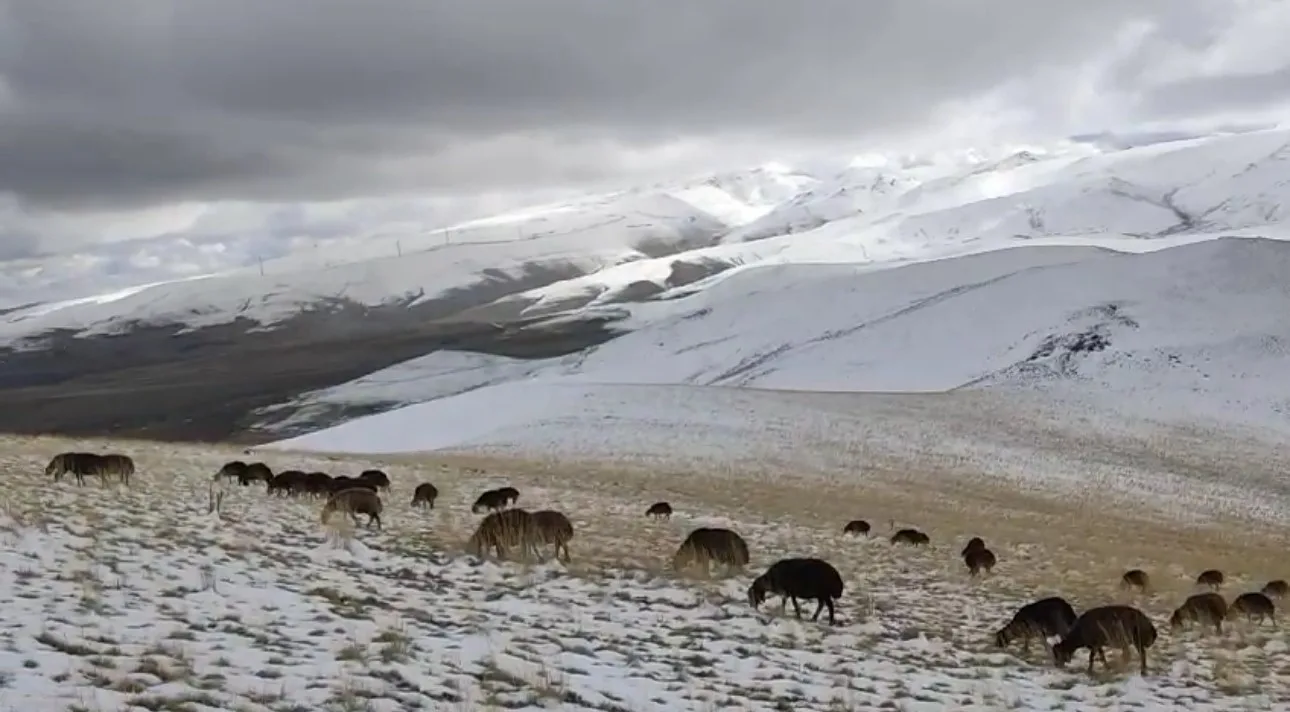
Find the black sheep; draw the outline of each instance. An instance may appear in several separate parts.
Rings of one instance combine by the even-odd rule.
[[[1223,573],[1218,570],[1213,569],[1205,571],[1198,575],[1196,581],[1197,585],[1203,586],[1207,586],[1214,589],[1220,588],[1224,582],[1225,578]]]
[[[1275,617],[1275,607],[1269,597],[1259,592],[1249,592],[1237,596],[1229,606],[1228,615],[1230,617],[1236,614],[1244,614],[1250,622],[1261,622],[1265,619],[1269,620],[1274,628],[1278,628]]]
[[[661,501],[653,504],[649,507],[645,513],[647,517],[662,518],[670,518],[673,512],[671,505],[667,502]]]
[[[1095,658],[1107,665],[1104,648],[1108,646],[1125,647],[1131,646],[1138,651],[1141,663],[1141,675],[1147,675],[1146,649],[1152,646],[1157,638],[1157,630],[1148,617],[1138,609],[1124,605],[1109,605],[1090,609],[1082,614],[1063,638],[1052,647],[1056,665],[1061,668],[1072,659],[1075,652],[1082,648],[1089,648],[1088,673],[1093,673]]]
[[[1077,616],[1072,606],[1063,598],[1054,596],[1038,600],[1024,606],[1016,612],[1010,622],[995,634],[995,643],[1000,648],[1005,648],[1015,640],[1021,639],[1023,643],[1023,653],[1029,653],[1031,638],[1037,637],[1046,641],[1047,637],[1065,635],[1076,622]]]
[[[918,545],[927,546],[930,542],[930,538],[924,533],[915,529],[908,528],[897,531],[891,538],[891,544],[903,543],[918,546]]]
[[[840,574],[832,565],[818,558],[790,558],[776,562],[752,582],[748,590],[749,604],[756,610],[769,593],[781,596],[781,613],[785,609],[788,601],[792,600],[797,618],[802,618],[798,599],[819,601],[811,621],[817,620],[822,610],[827,607],[831,626],[835,624],[835,601],[841,597],[844,587]]]
[[[978,548],[967,552],[963,558],[971,576],[975,577],[981,571],[991,572],[997,561],[996,557],[993,552],[986,548]]]
[[[961,552],[961,556],[965,557],[972,551],[986,548],[984,540],[980,537],[972,537],[967,543]]]
[[[863,535],[868,535],[871,530],[871,526],[867,521],[861,520],[852,520],[845,525],[843,532],[844,534]]]
[[[1222,622],[1227,614],[1227,604],[1223,597],[1216,593],[1210,592],[1191,596],[1185,600],[1183,604],[1173,612],[1170,618],[1170,625],[1172,630],[1177,631],[1190,622],[1209,623],[1214,625],[1217,633],[1222,635]]]

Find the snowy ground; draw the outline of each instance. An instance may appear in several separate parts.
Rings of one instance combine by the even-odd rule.
[[[411,458],[384,463],[393,478],[384,532],[327,531],[318,524],[318,502],[268,499],[259,490],[232,488],[220,519],[207,515],[207,481],[219,464],[242,453],[232,449],[112,442],[136,457],[141,469],[133,489],[51,485],[39,472],[52,452],[100,446],[43,439],[5,442],[5,497],[0,572],[9,603],[0,637],[0,710],[275,710],[534,709],[550,705],[569,710],[1084,710],[1110,709],[1266,710],[1290,694],[1289,632],[1238,625],[1221,637],[1170,633],[1165,622],[1199,570],[1217,566],[1229,573],[1228,597],[1286,575],[1283,533],[1233,518],[1196,525],[1145,518],[1098,503],[1046,500],[989,482],[944,479],[937,463],[909,459],[899,469],[870,468],[863,477],[840,478],[798,467],[767,473],[473,458]],[[992,649],[990,637],[1018,605],[1054,592],[1068,597],[1078,609],[1122,599],[1115,582],[1124,569],[1141,566],[1155,575],[1155,592],[1137,601],[1162,630],[1145,680],[1110,651],[1115,670],[1088,678],[1079,662],[1060,672],[1036,649],[1030,657]],[[476,520],[467,507],[480,490],[505,482],[520,488],[522,506],[566,510],[577,526],[570,566],[476,561],[458,552]],[[813,553],[835,562],[847,581],[837,628],[750,610],[743,595],[751,576],[778,557]],[[749,572],[726,579],[678,578],[662,566],[685,533],[698,524],[730,526],[745,535],[754,556]],[[920,551],[839,535],[851,518],[868,518],[882,537],[894,526],[919,526],[931,535],[933,547]],[[965,537],[983,535],[1001,558],[994,575],[973,583],[956,557]],[[269,464],[352,474],[370,462],[269,452]],[[434,512],[414,512],[407,504],[413,486],[427,479],[443,492]],[[642,511],[659,498],[671,501],[678,513],[669,523],[646,520]]]

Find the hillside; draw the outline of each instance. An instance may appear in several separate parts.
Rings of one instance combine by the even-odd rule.
[[[1098,151],[1082,145],[882,163],[871,156],[840,172],[812,176],[780,165],[544,205],[442,229],[341,241],[328,250],[267,261],[262,276],[258,267],[8,310],[0,316],[0,386],[13,414],[0,418],[0,428],[30,432],[112,433],[200,439],[255,438],[256,412],[277,406],[269,421],[279,420],[308,395],[434,352],[482,353],[521,359],[602,358],[587,350],[644,327],[657,328],[659,316],[766,292],[823,279],[839,285],[860,273],[1018,246],[1080,246],[1141,253],[1228,235],[1282,236],[1283,154],[1290,132],[1268,130]],[[741,366],[714,355],[711,373],[669,358],[671,373],[655,380],[781,387],[787,371],[720,374]],[[863,389],[882,382],[932,389],[968,373],[934,378],[865,375],[848,366],[808,387]],[[390,406],[390,402],[314,410],[294,421],[317,426]],[[794,343],[798,319],[762,322],[759,348]],[[656,349],[647,339],[699,339],[681,330],[624,341],[635,351]],[[846,331],[877,313],[842,310],[833,329]],[[1116,300],[1087,294],[1084,308]],[[122,394],[136,394],[127,412],[119,407]],[[606,363],[595,366],[615,378],[623,375]],[[696,322],[695,330],[721,330],[721,325]],[[773,234],[776,223],[789,225],[789,234]]]
[[[450,428],[433,428],[436,448],[466,444],[496,428],[537,427],[572,416],[542,398],[499,395],[505,384],[652,384],[830,392],[939,392],[974,388],[1033,393],[1127,416],[1206,423],[1225,422],[1290,431],[1290,382],[1282,368],[1290,345],[1290,326],[1279,316],[1290,308],[1290,242],[1228,237],[1135,255],[1090,248],[1024,247],[864,273],[849,266],[787,265],[744,270],[689,298],[637,307],[631,333],[579,354],[540,361],[517,361],[480,355],[433,354],[347,384],[307,396],[287,408],[265,412],[266,419],[285,435],[309,431],[315,414],[340,403],[386,409],[397,403],[434,401],[416,409],[417,422],[435,423],[498,391],[497,400],[534,403],[531,409],[509,407],[502,421],[483,413],[469,422],[478,431],[454,443]],[[297,417],[274,421],[285,412]]]

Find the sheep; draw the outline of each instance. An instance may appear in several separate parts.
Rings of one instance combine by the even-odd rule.
[[[316,471],[307,474],[302,481],[301,485],[304,492],[313,496],[329,495],[333,490],[333,479],[328,473]]]
[[[490,510],[497,511],[503,509],[506,505],[507,497],[499,490],[495,489],[491,489],[481,493],[474,503],[471,508],[472,513],[478,514],[486,510]]]
[[[423,507],[433,509],[435,502],[439,493],[436,487],[430,483],[422,483],[415,488],[411,504],[412,507]]]
[[[700,564],[706,571],[710,571],[710,564],[714,560],[725,565],[731,569],[740,570],[749,563],[750,558],[747,544],[743,538],[729,529],[700,527],[692,531],[682,543],[674,555],[672,565],[675,570],[681,570],[692,564]]]
[[[305,474],[298,470],[286,470],[278,473],[264,486],[264,494],[277,495],[277,497],[285,497],[290,494],[294,494],[303,488]]]
[[[510,486],[506,486],[495,490],[503,499],[504,506],[514,505],[517,501],[520,495],[519,491],[515,488]]]
[[[244,461],[238,460],[226,462],[215,475],[215,479],[230,479],[228,480],[238,479],[244,474],[248,466]]]
[[[533,519],[540,542],[544,544],[554,544],[556,557],[567,563],[570,559],[568,543],[574,535],[574,528],[568,517],[559,511],[551,510],[542,510],[533,512]],[[560,555],[562,550],[564,554],[562,559]]]
[[[1023,653],[1029,654],[1031,638],[1038,637],[1047,645],[1047,637],[1065,635],[1078,620],[1074,609],[1064,598],[1054,596],[1035,601],[1020,608],[1008,623],[995,634],[995,645],[1000,648],[1005,648],[1018,638],[1023,641]]]
[[[844,589],[843,581],[837,569],[827,562],[817,558],[791,558],[777,561],[753,581],[748,590],[749,604],[755,611],[770,593],[781,596],[781,613],[785,610],[788,600],[792,601],[797,619],[801,619],[801,611],[798,599],[819,601],[811,621],[817,621],[823,609],[827,607],[830,625],[835,625],[835,601],[840,598]]]
[[[332,493],[354,488],[361,488],[376,492],[378,487],[370,481],[362,480],[345,476],[338,476],[333,478],[330,485]]]
[[[375,486],[378,490],[388,490],[391,485],[391,481],[386,473],[377,469],[369,469],[362,471],[356,479],[363,482],[368,482]]]
[[[673,512],[672,508],[668,502],[661,501],[653,504],[648,508],[645,514],[647,517],[662,518],[670,518]]]
[[[930,542],[930,538],[925,533],[912,528],[898,530],[891,538],[891,544],[903,543],[917,546],[920,545],[927,546]]]
[[[366,514],[369,518],[367,525],[370,529],[374,525],[378,528],[382,528],[380,515],[383,510],[383,505],[379,496],[372,490],[365,488],[351,488],[337,492],[330,497],[324,505],[321,511],[321,522],[326,525],[332,513],[336,511],[343,511],[349,513],[355,525],[359,524],[357,514]]]
[[[967,543],[961,552],[961,557],[966,557],[972,551],[986,548],[984,541],[981,537],[972,537]]]
[[[506,558],[508,552],[513,548],[519,548],[523,557],[535,555],[540,536],[532,513],[519,508],[492,512],[483,518],[475,532],[466,543],[466,550],[473,555],[482,557],[489,548],[495,550],[497,558]]]
[[[1271,581],[1264,586],[1261,591],[1264,595],[1273,598],[1283,599],[1290,595],[1290,585],[1284,580],[1279,579]]]
[[[1158,635],[1156,628],[1143,612],[1131,606],[1123,605],[1109,605],[1086,610],[1075,622],[1069,631],[1052,648],[1056,666],[1061,668],[1072,659],[1075,652],[1082,648],[1089,648],[1088,673],[1093,674],[1095,658],[1107,665],[1104,648],[1112,644],[1125,649],[1131,645],[1136,649],[1140,658],[1140,673],[1145,676],[1148,672],[1146,650],[1154,644]]]
[[[970,576],[976,577],[981,570],[985,570],[987,573],[991,572],[997,561],[996,557],[990,549],[986,548],[978,548],[967,552],[963,557],[965,563],[969,570]]]
[[[1140,569],[1134,569],[1126,572],[1121,576],[1121,589],[1134,588],[1145,591],[1151,583],[1148,574],[1144,571]]]
[[[52,477],[55,483],[60,481],[63,474],[69,473],[75,476],[78,486],[84,486],[84,478],[88,475],[98,475],[98,461],[100,456],[94,453],[76,452],[64,452],[56,455],[52,458],[45,469],[46,476]]]
[[[1195,583],[1200,586],[1207,586],[1213,589],[1217,589],[1221,587],[1224,582],[1224,574],[1218,570],[1213,569],[1205,571],[1198,575]]]
[[[133,459],[127,455],[111,453],[99,456],[99,469],[98,473],[105,483],[109,477],[118,477],[124,485],[129,485],[130,477],[134,475],[136,468]]]
[[[256,481],[268,483],[272,479],[274,474],[271,469],[263,462],[255,462],[247,465],[247,467],[238,478],[240,486],[247,486]]]
[[[1238,614],[1244,614],[1248,621],[1261,623],[1264,619],[1269,620],[1274,628],[1278,628],[1275,616],[1275,607],[1269,597],[1259,592],[1250,592],[1241,594],[1235,598],[1228,608],[1228,618]]]
[[[868,535],[871,530],[870,524],[864,520],[853,520],[844,525],[843,534],[860,535]]]
[[[1212,592],[1189,596],[1181,606],[1174,610],[1169,620],[1171,629],[1176,632],[1192,622],[1201,623],[1212,623],[1215,627],[1217,634],[1222,635],[1222,622],[1227,615],[1228,605],[1221,595]]]

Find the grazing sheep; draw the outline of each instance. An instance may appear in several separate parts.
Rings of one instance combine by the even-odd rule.
[[[304,478],[302,483],[303,491],[312,496],[330,495],[333,490],[333,479],[329,474],[322,472],[316,471],[307,474]]]
[[[897,544],[902,543],[917,546],[921,545],[926,547],[930,542],[930,538],[924,533],[916,529],[910,528],[898,530],[891,538],[891,544]]]
[[[1261,623],[1265,619],[1270,621],[1274,628],[1278,628],[1275,616],[1275,607],[1269,597],[1259,592],[1247,592],[1236,597],[1228,608],[1228,616],[1230,617],[1236,614],[1243,614],[1248,621]]]
[[[1046,643],[1049,636],[1065,636],[1078,619],[1074,609],[1064,598],[1054,596],[1035,601],[1020,608],[1008,623],[995,634],[995,645],[1000,648],[1005,648],[1019,638],[1023,643],[1023,653],[1029,653],[1031,639],[1037,637]]]
[[[1124,605],[1108,605],[1087,610],[1077,619],[1072,627],[1052,649],[1056,666],[1061,668],[1072,659],[1075,652],[1082,648],[1089,648],[1088,672],[1092,675],[1095,657],[1107,665],[1104,648],[1111,645],[1126,649],[1131,646],[1137,650],[1141,662],[1140,671],[1145,676],[1148,672],[1146,649],[1152,646],[1157,638],[1157,630],[1148,617],[1138,609]]]
[[[1202,586],[1207,586],[1214,589],[1220,588],[1224,582],[1224,574],[1218,570],[1211,569],[1205,571],[1198,575],[1196,580],[1196,584]]]
[[[972,551],[986,548],[984,541],[981,537],[972,537],[967,543],[961,552],[961,557],[965,557]]]
[[[325,526],[333,512],[339,511],[348,512],[356,527],[359,523],[357,514],[366,514],[369,518],[367,525],[370,529],[374,525],[378,528],[382,528],[380,515],[383,510],[383,505],[381,499],[373,490],[366,488],[350,488],[333,494],[324,505],[321,511],[321,521]]]
[[[240,479],[247,469],[248,465],[244,461],[238,460],[225,463],[217,473],[214,479]]]
[[[95,474],[95,465],[98,455],[92,453],[74,452],[64,452],[56,455],[50,460],[45,469],[46,477],[52,477],[54,482],[59,482],[64,474],[70,473],[75,476],[78,485],[83,486],[85,475]]]
[[[471,508],[472,513],[478,514],[486,510],[498,511],[502,509],[506,506],[507,498],[500,490],[495,489],[491,489],[481,493]]]
[[[678,571],[692,564],[701,565],[706,572],[710,572],[711,561],[717,561],[732,569],[740,570],[749,563],[750,559],[747,544],[743,538],[729,529],[700,527],[692,531],[682,543],[675,554],[672,561],[673,568]]]
[[[1121,579],[1121,588],[1135,588],[1145,591],[1151,583],[1148,574],[1144,571],[1140,569],[1134,569],[1124,573]]]
[[[486,515],[466,544],[466,551],[481,558],[487,550],[493,549],[499,559],[507,558],[509,550],[519,548],[522,557],[536,556],[540,537],[533,514],[523,509],[516,508],[496,511]]]
[[[1211,592],[1189,596],[1172,614],[1169,621],[1172,630],[1176,632],[1190,623],[1203,623],[1213,624],[1217,634],[1222,635],[1222,622],[1227,615],[1228,605],[1221,595]]]
[[[533,513],[533,521],[536,526],[540,544],[554,544],[556,557],[567,563],[570,559],[568,543],[574,535],[574,528],[568,517],[559,511],[551,510],[540,510]],[[560,558],[561,550],[565,556]]]
[[[970,575],[974,577],[982,570],[986,571],[987,573],[991,572],[997,561],[995,556],[992,551],[986,548],[978,548],[967,552],[963,557],[965,563],[969,570]]]
[[[360,481],[370,483],[375,486],[378,490],[388,490],[391,485],[391,481],[386,473],[377,469],[369,469],[361,472],[357,479]]]
[[[254,482],[265,482],[266,484],[271,481],[274,475],[273,471],[263,462],[255,462],[247,465],[247,467],[238,478],[240,486],[248,486]]]
[[[415,489],[411,504],[412,507],[423,507],[433,509],[435,502],[439,493],[436,487],[430,483],[421,483]]]
[[[1261,591],[1264,595],[1273,598],[1283,599],[1290,595],[1290,585],[1284,580],[1279,579],[1271,581],[1264,586]]]
[[[670,518],[673,512],[672,508],[668,502],[661,501],[653,504],[649,507],[645,513],[647,517],[662,518]]]
[[[129,485],[130,479],[136,472],[136,466],[134,460],[128,455],[113,453],[109,453],[101,456],[100,460],[101,474],[104,480],[114,476],[119,478],[123,484]]]
[[[298,470],[286,470],[274,476],[266,485],[266,494],[280,496],[294,495],[303,489],[306,473]]]
[[[516,503],[520,495],[519,491],[515,488],[510,486],[506,486],[495,490],[503,499],[504,506],[510,506]]]
[[[871,530],[870,524],[864,520],[853,520],[845,524],[843,534],[862,535],[868,535]]]
[[[829,563],[817,558],[791,558],[777,561],[753,581],[748,590],[748,596],[751,607],[756,610],[769,594],[781,595],[781,613],[785,610],[788,600],[792,601],[797,619],[802,617],[798,599],[819,601],[811,621],[817,620],[822,610],[827,607],[830,625],[835,625],[835,601],[841,597],[844,587],[840,573]]]
[[[366,481],[346,476],[337,476],[332,479],[330,487],[332,493],[355,488],[361,488],[376,492],[378,487],[370,481]]]

